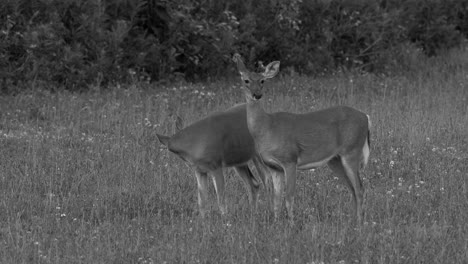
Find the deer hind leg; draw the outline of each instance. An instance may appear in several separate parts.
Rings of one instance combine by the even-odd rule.
[[[362,222],[363,212],[362,210],[364,193],[364,189],[359,173],[359,169],[362,158],[362,153],[359,153],[355,155],[348,155],[341,157],[341,162],[348,178],[351,183],[354,190],[355,204],[355,210],[357,218],[358,223],[361,224]]]
[[[233,167],[244,182],[248,193],[249,198],[249,202],[252,208],[255,210],[257,209],[257,205],[259,189],[260,185],[257,181],[249,168],[247,164],[239,166]]]
[[[208,177],[207,173],[203,172],[201,172],[197,170],[195,173],[197,181],[198,189],[198,200],[199,210],[202,217],[203,218],[204,218],[207,210],[206,205],[207,207],[206,203],[208,198]]]
[[[218,206],[221,213],[223,215],[227,213],[227,207],[225,201],[225,180],[222,168],[219,168],[213,171],[212,170],[213,181],[215,189],[217,196]]]
[[[332,158],[328,163],[329,168],[330,168],[338,177],[348,188],[352,195],[353,208],[353,212],[355,216],[357,213],[357,205],[356,196],[352,182],[351,182],[346,173],[345,169],[342,164],[341,158],[339,156]]]
[[[254,157],[252,160],[257,170],[257,171],[260,178],[266,189],[269,179],[270,181],[270,177],[268,177],[267,173],[269,170],[267,166],[261,161],[259,157]]]

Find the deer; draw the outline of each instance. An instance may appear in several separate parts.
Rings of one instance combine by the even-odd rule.
[[[179,157],[194,170],[197,182],[198,192],[198,200],[199,212],[204,219],[207,211],[206,205],[208,197],[208,178],[211,174],[214,185],[218,203],[219,209],[222,215],[227,214],[227,207],[225,201],[225,180],[223,172],[223,168],[232,167],[244,182],[247,190],[251,207],[256,211],[260,184],[249,168],[248,163],[251,159],[257,169],[258,175],[261,181],[265,186],[265,169],[263,165],[255,154],[254,142],[247,128],[246,113],[246,104],[240,104],[223,111],[214,113],[180,130],[171,137],[155,133],[158,139],[170,152],[175,154]]]
[[[276,112],[267,114],[262,105],[262,99],[266,80],[275,77],[279,71],[280,61],[274,61],[268,64],[261,73],[248,71],[240,55],[236,53],[233,57],[242,81],[241,88],[245,95],[246,103],[247,126],[255,144],[256,151],[261,160],[270,170],[273,183],[274,195],[273,200],[275,219],[278,219],[282,205],[283,181],[285,185],[285,198],[288,217],[293,222],[293,209],[296,184],[296,175],[298,170],[307,170],[326,165],[345,183],[352,195],[354,220],[361,224],[363,216],[363,208],[364,188],[358,171],[368,163],[370,152],[370,117],[363,112],[347,106],[337,106],[316,111],[304,113]]]

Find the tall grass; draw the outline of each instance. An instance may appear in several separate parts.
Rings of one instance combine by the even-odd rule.
[[[270,111],[306,112],[338,104],[350,105],[368,113],[372,120],[371,157],[369,166],[362,173],[366,190],[365,225],[357,230],[347,222],[352,216],[350,194],[326,167],[299,174],[296,200],[296,223],[291,227],[286,218],[274,223],[269,193],[264,189],[261,194],[258,214],[251,216],[247,196],[241,182],[231,170],[227,170],[227,188],[228,216],[220,217],[211,187],[211,201],[213,207],[206,219],[199,218],[196,202],[196,181],[192,171],[182,161],[159,146],[154,132],[172,134],[174,130],[174,117],[177,113],[188,125],[213,111],[225,109],[244,100],[236,82],[201,85],[178,85],[154,90],[142,84],[77,94],[65,92],[50,93],[40,89],[0,98],[0,263],[439,263],[466,263],[468,259],[468,136],[468,78],[466,68],[452,68],[440,62],[412,76],[379,77],[370,75],[338,74],[332,78],[284,77],[272,82],[266,94],[265,107]]]

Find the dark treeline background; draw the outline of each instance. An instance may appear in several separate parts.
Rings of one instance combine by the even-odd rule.
[[[141,0],[0,0],[0,83],[4,92],[11,88],[37,82],[71,90],[83,89],[92,84],[104,85],[116,82],[151,81],[168,82],[181,80],[194,81],[205,81],[231,75],[233,71],[231,57],[234,52],[240,52],[252,68],[257,61],[281,60],[283,71],[307,74],[326,74],[341,69],[355,69],[362,71],[389,74],[411,70],[405,62],[410,53],[418,52],[427,56],[433,56],[464,44],[468,34],[468,1],[446,0],[250,0],[169,0],[163,1]]]

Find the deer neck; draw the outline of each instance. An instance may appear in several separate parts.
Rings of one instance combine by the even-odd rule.
[[[247,123],[249,131],[254,138],[257,138],[263,135],[263,132],[266,131],[269,124],[270,118],[269,114],[264,111],[262,104],[259,100],[255,100],[251,98],[247,98]]]

